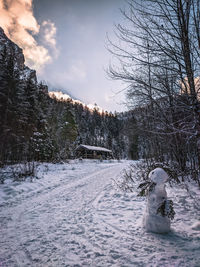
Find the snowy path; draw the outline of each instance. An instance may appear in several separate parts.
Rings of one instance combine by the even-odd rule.
[[[128,163],[100,163],[90,162],[51,166],[43,178],[33,183],[27,183],[11,185],[2,185],[0,191],[2,195],[0,209],[0,267],[29,266],[100,266],[189,266],[200,266],[200,232],[187,234],[187,230],[180,227],[185,224],[177,218],[178,229],[168,235],[145,234],[141,227],[142,216],[145,203],[143,198],[136,198],[135,194],[124,194],[116,191],[112,185],[112,181]],[[181,205],[186,204],[186,199],[182,198]]]

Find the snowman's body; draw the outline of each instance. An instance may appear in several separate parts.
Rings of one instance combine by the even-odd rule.
[[[163,201],[167,200],[167,193],[165,187],[165,183],[168,179],[168,175],[167,174],[164,170],[160,168],[157,168],[150,172],[149,177],[150,181],[152,181],[155,185],[154,189],[150,191],[149,191],[147,199],[146,211],[145,212],[143,221],[144,227],[147,231],[159,233],[166,233],[170,231],[170,220],[167,216],[163,216],[159,213],[157,213],[158,209],[163,202]]]

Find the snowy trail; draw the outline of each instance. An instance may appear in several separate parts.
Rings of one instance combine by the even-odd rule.
[[[24,194],[22,193],[20,197],[16,196],[17,202],[16,206],[13,199],[1,208],[1,214],[1,251],[0,264],[7,266],[58,266],[74,264],[82,261],[81,257],[90,258],[93,253],[98,253],[102,250],[98,245],[93,243],[86,235],[92,233],[94,228],[93,216],[94,208],[92,204],[95,200],[105,189],[110,184],[111,180],[122,168],[122,164],[108,166],[102,166],[102,170],[97,170],[88,175],[81,175],[76,179],[61,183],[59,187],[57,184],[49,186],[42,191],[38,190]],[[62,170],[55,175],[60,176],[67,176]]]
[[[181,221],[179,215],[172,226],[174,230],[169,235],[158,235],[144,232],[141,225],[145,202],[143,198],[138,198],[135,193],[124,194],[114,189],[112,182],[120,173],[123,168],[127,166],[128,162],[118,163],[80,163],[64,165],[51,166],[42,179],[33,183],[18,184],[14,186],[4,184],[0,189],[3,196],[0,208],[0,224],[1,228],[0,249],[0,267],[21,266],[102,266],[191,266],[200,266],[200,232],[188,232],[190,220],[185,212],[189,212],[189,216],[198,217],[188,205],[192,204],[183,196],[177,203],[180,213],[185,213],[186,221]]]

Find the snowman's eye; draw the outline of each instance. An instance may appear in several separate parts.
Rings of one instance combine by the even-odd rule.
[[[154,172],[151,173],[154,174]]]

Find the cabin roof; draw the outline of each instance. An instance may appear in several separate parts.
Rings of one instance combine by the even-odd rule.
[[[102,151],[112,153],[112,151],[108,149],[107,148],[94,146],[86,145],[81,144],[81,145],[78,146],[76,150],[81,149],[79,148],[83,148],[87,150],[96,151]]]

